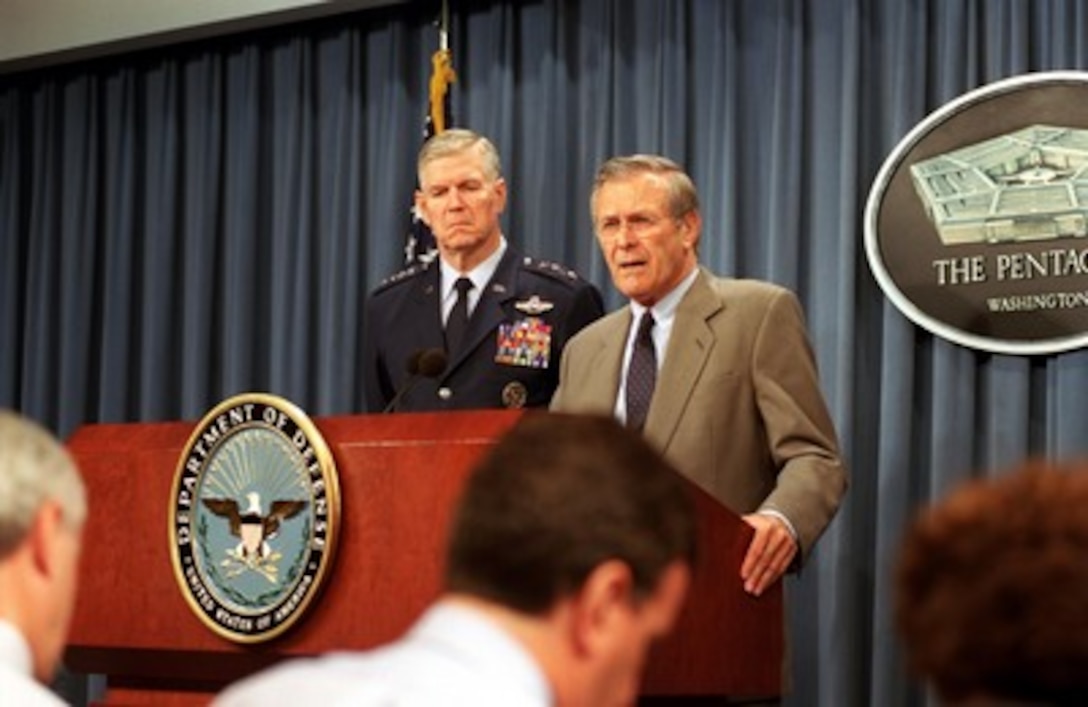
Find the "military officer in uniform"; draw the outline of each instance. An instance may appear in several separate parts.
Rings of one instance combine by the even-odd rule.
[[[560,354],[568,338],[603,314],[603,301],[597,288],[563,265],[520,255],[507,243],[499,221],[508,197],[497,150],[488,139],[469,130],[451,129],[426,141],[418,158],[419,189],[415,197],[417,211],[434,233],[439,255],[432,262],[413,266],[386,279],[368,298],[364,326],[364,379],[367,408],[370,412],[535,407],[547,406],[557,385]]]

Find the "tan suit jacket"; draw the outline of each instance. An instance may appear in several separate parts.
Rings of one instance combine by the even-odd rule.
[[[767,282],[716,278],[703,269],[680,302],[643,432],[680,470],[738,514],[773,508],[787,517],[797,531],[803,560],[833,517],[846,487],[846,474],[839,454],[835,432],[819,386],[817,371],[800,304],[790,291]],[[614,413],[627,334],[632,318],[629,306],[592,323],[569,341],[562,355],[559,385],[550,407],[560,411]]]

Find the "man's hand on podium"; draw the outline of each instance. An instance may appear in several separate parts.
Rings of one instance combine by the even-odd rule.
[[[798,550],[797,542],[785,522],[774,514],[754,513],[743,516],[743,520],[756,530],[741,567],[741,577],[744,582],[745,591],[755,596],[759,596],[770,586],[782,576],[789,567]]]

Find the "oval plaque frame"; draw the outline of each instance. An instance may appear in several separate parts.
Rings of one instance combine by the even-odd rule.
[[[219,635],[236,643],[251,644],[273,640],[298,622],[321,590],[335,559],[341,520],[340,482],[332,455],[317,427],[302,410],[285,399],[265,393],[246,393],[226,399],[210,410],[196,426],[179,458],[171,493],[169,520],[169,540],[175,578],[187,603],[202,623]]]
[[[985,85],[950,101],[926,117],[901,140],[882,165],[868,196],[864,218],[865,249],[870,269],[887,298],[913,323],[957,344],[989,352],[1026,355],[1059,353],[1088,345],[1088,238],[1088,166],[1081,177],[1081,164],[1088,165],[1088,71],[1055,71],[1024,74]]]

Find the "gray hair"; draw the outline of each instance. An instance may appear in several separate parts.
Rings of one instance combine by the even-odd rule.
[[[485,137],[468,129],[449,129],[432,137],[425,142],[419,153],[417,163],[417,171],[421,173],[425,165],[437,159],[463,153],[473,149],[482,160],[485,173],[490,180],[498,180],[502,175],[499,153],[493,143]]]
[[[70,528],[78,530],[85,521],[87,512],[86,491],[74,459],[52,434],[36,423],[12,411],[0,409],[0,559],[7,557],[22,542],[32,525],[35,515],[44,503],[51,500],[61,507],[65,524]]]
[[[694,211],[699,211],[700,207],[698,194],[692,179],[677,163],[663,156],[643,154],[614,157],[608,160],[598,169],[590,198],[590,213],[596,221],[596,199],[599,191],[607,183],[649,173],[661,176],[666,182],[670,214],[673,218],[679,219]]]

